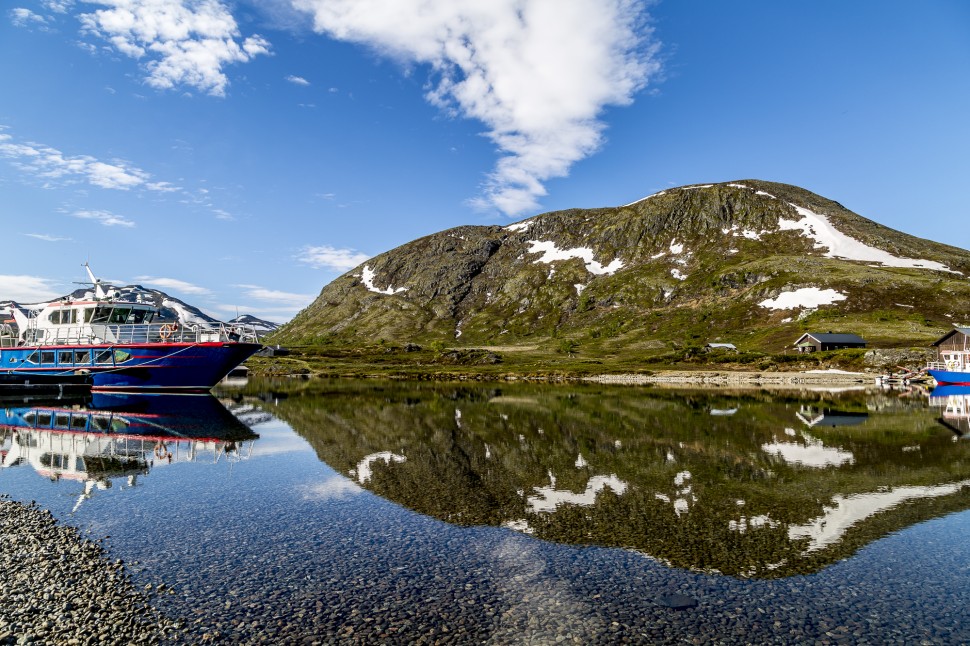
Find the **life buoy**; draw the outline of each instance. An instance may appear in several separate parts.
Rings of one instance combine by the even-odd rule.
[[[173,323],[171,324],[163,324],[160,329],[159,333],[162,340],[168,340],[178,329],[178,323]]]
[[[171,459],[172,455],[167,449],[166,444],[159,442],[161,443],[156,444],[154,451],[155,456],[160,459]]]

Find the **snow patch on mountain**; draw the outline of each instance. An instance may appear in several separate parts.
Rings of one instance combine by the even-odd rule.
[[[199,326],[203,328],[209,328],[213,327],[212,320],[207,317],[200,316],[186,307],[184,303],[171,299],[165,299],[162,303],[163,307],[171,309],[175,311],[180,322],[187,325]]]
[[[574,258],[578,258],[584,261],[587,271],[599,275],[610,275],[624,267],[624,261],[617,259],[605,266],[594,260],[594,253],[592,249],[584,247],[569,249],[559,249],[554,241],[546,241],[530,240],[528,253],[542,253],[542,256],[533,263],[549,263],[559,260],[566,260]]]
[[[393,286],[389,286],[385,289],[376,288],[373,281],[375,276],[374,271],[370,269],[368,265],[365,265],[362,270],[361,279],[365,287],[370,291],[385,295],[394,295],[408,290],[406,287],[393,288]]]
[[[777,310],[785,310],[799,308],[815,308],[821,305],[831,304],[847,299],[845,295],[833,289],[821,289],[817,287],[808,287],[780,293],[777,298],[763,300],[758,304],[762,307]]]
[[[797,220],[779,219],[779,228],[783,230],[801,230],[804,235],[815,240],[815,248],[828,248],[825,257],[878,263],[889,267],[912,268],[920,268],[959,274],[941,263],[922,259],[900,258],[880,249],[875,248],[842,233],[833,226],[825,216],[814,212],[806,208],[789,203],[803,219]]]
[[[623,205],[621,208],[632,206],[640,202],[650,199],[654,197],[658,197],[665,194],[667,191],[660,191],[655,193],[639,199],[635,201],[628,204]]]
[[[522,231],[529,229],[533,224],[533,220],[530,219],[504,227],[504,230],[511,231],[515,232]]]

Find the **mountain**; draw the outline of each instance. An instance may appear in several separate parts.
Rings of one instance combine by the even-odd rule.
[[[794,186],[753,179],[725,183],[687,186],[662,191],[625,206],[549,212],[506,226],[463,226],[423,237],[377,256],[326,285],[316,300],[279,331],[274,340],[285,343],[442,341],[450,345],[484,346],[554,343],[567,339],[612,352],[633,349],[648,351],[718,341],[735,343],[739,348],[779,351],[789,346],[805,330],[855,332],[873,344],[904,345],[929,342],[952,324],[970,319],[970,252],[905,234],[855,214],[838,203]]]
[[[259,334],[267,334],[275,331],[279,328],[279,324],[275,323],[247,314],[238,316],[226,322],[231,325],[240,325],[249,326],[255,329]]]
[[[140,285],[130,285],[122,287],[106,286],[106,295],[113,300],[124,302],[151,303],[160,310],[155,322],[161,323],[173,321],[205,327],[219,326],[220,321],[204,313],[198,308],[159,290],[146,288]],[[268,333],[276,330],[279,325],[248,315],[242,315],[226,323],[252,325],[260,333]],[[47,303],[23,304],[8,300],[0,302],[0,313],[9,312],[15,307],[23,311],[40,308]],[[65,298],[94,300],[95,296],[93,289],[79,288]]]

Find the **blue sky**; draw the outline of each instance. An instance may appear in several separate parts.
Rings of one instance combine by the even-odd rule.
[[[970,166],[970,2],[738,2],[595,0],[275,0],[229,2],[225,0],[11,0],[0,15],[0,210],[5,242],[0,267],[0,298],[31,302],[63,295],[85,278],[85,260],[106,280],[158,287],[226,320],[240,311],[284,322],[312,300],[325,284],[366,259],[426,234],[462,224],[504,224],[552,209],[622,205],[669,186],[753,178],[796,184],[840,202],[865,217],[918,236],[970,249],[970,213],[965,195]]]

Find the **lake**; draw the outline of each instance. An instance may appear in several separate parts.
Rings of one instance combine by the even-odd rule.
[[[216,389],[214,396],[97,396],[81,400],[3,402],[1,491],[20,501],[36,501],[60,520],[104,541],[111,557],[126,561],[138,587],[152,586],[156,608],[187,621],[198,639],[236,643],[794,643],[970,643],[970,395],[964,392],[819,391],[683,390],[637,387],[414,383],[310,380],[249,383]]]

